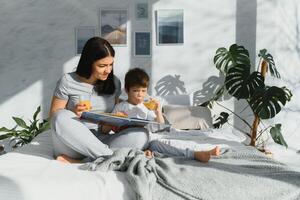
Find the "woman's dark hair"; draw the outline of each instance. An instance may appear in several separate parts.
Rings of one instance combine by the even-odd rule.
[[[148,88],[149,84],[149,77],[147,73],[142,69],[138,68],[133,68],[126,73],[125,78],[125,88],[128,92],[130,88],[133,87],[137,86],[138,87],[143,87]]]
[[[92,71],[92,66],[94,62],[100,59],[110,56],[114,57],[115,56],[115,52],[113,48],[110,44],[109,42],[102,38],[98,37],[93,37],[88,40],[85,44],[83,48],[79,62],[76,70],[76,74],[87,79],[91,77]],[[103,94],[113,94],[115,91],[114,77],[113,70],[112,70],[107,79],[103,81],[98,79],[96,83],[95,82],[94,88],[98,95]]]

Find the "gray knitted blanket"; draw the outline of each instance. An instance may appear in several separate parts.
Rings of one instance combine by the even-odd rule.
[[[200,199],[207,200],[234,200],[238,199],[249,200],[267,199],[278,200],[293,200],[300,199],[300,172],[294,171],[286,166],[267,157],[263,154],[250,147],[246,147],[238,151],[230,150],[226,150],[221,156],[211,159],[209,163],[203,163],[178,157],[168,158],[160,156],[156,156],[151,159],[147,159],[141,151],[129,149],[122,149],[115,151],[113,156],[101,157],[93,162],[80,166],[81,169],[90,170],[99,170],[103,171],[114,170],[124,172],[127,179],[136,195],[138,200],[181,200],[185,199],[192,200],[196,200]]]

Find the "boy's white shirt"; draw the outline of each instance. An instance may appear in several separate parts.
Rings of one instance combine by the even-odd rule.
[[[144,119],[148,120],[153,121],[155,120],[156,116],[155,112],[146,108],[143,103],[138,104],[136,105],[130,104],[130,103],[126,101],[119,102],[121,103],[116,104],[112,112],[113,113],[122,112],[127,114],[129,118],[135,118]]]

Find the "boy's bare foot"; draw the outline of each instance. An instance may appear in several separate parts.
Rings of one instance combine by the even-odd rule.
[[[207,162],[211,159],[210,158],[211,155],[209,151],[195,151],[194,154],[194,158],[199,161],[202,162]]]
[[[150,159],[153,157],[153,152],[150,150],[145,150],[144,153],[145,156]]]
[[[216,147],[210,150],[209,149],[210,155],[215,156],[219,156],[220,154],[220,148],[221,147],[217,146]]]
[[[67,164],[74,163],[81,163],[81,160],[79,160],[73,159],[66,155],[62,154],[62,155],[57,156],[56,160]]]
[[[210,150],[206,151],[195,151],[194,154],[194,158],[199,161],[202,162],[207,162],[209,161],[211,156],[219,156],[220,154],[220,148],[221,147],[217,146],[216,147]]]

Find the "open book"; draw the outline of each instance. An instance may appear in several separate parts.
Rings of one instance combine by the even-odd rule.
[[[99,123],[108,125],[117,126],[144,126],[149,124],[160,125],[162,124],[160,123],[143,119],[136,118],[132,118],[117,116],[110,113],[106,113],[94,111],[90,111],[88,112],[83,112],[81,116],[81,119],[87,120],[95,123]]]

